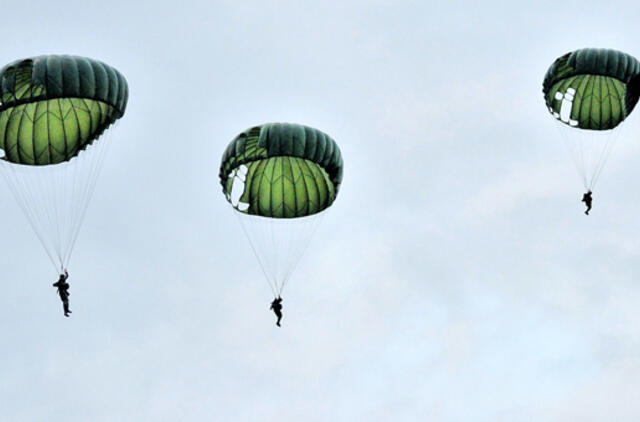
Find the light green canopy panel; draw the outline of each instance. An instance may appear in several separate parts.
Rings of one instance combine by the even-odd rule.
[[[219,176],[227,200],[238,210],[244,213],[266,217],[283,218],[291,218],[308,216],[320,212],[330,206],[336,198],[342,178],[343,163],[340,151],[334,140],[319,130],[296,124],[276,123],[253,127],[238,135],[228,146],[223,156]]]
[[[631,113],[638,100],[638,76],[640,72],[640,63],[632,56],[615,50],[586,48],[569,53],[557,59],[548,70],[543,83],[543,91],[547,107],[554,117],[567,125],[581,129],[604,130],[615,128]]]
[[[0,147],[5,153],[4,159],[17,164],[38,165],[57,164],[71,159],[100,136],[104,130],[124,114],[128,97],[128,87],[125,78],[115,69],[101,62],[82,57],[49,55],[20,60],[5,66],[0,72]]]

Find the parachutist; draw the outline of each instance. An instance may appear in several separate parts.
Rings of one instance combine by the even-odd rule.
[[[69,315],[72,311],[69,310],[69,298],[68,300],[70,294],[68,290],[70,286],[66,281],[68,278],[68,272],[65,268],[64,274],[60,274],[59,280],[52,285],[57,288],[58,293],[63,304],[64,313],[67,318]]]
[[[591,210],[592,206],[592,200],[593,200],[592,196],[592,192],[589,190],[588,192],[583,195],[581,202],[584,202],[587,208],[585,212],[586,215],[589,215],[589,211]]]
[[[280,327],[280,323],[282,316],[282,312],[281,312],[283,307],[282,304],[282,299],[279,295],[277,298],[273,300],[271,304],[270,309],[272,309],[277,317],[277,320],[276,325]]]
[[[590,189],[595,186],[611,151],[611,147],[622,123],[633,111],[640,94],[640,79],[636,70],[640,64],[638,60],[626,53],[611,49],[591,48],[582,48],[565,54],[555,60],[548,69],[544,79],[542,89],[547,109],[560,124],[560,133],[564,137],[581,178],[588,191],[582,198],[586,206],[585,216],[590,214],[592,201]],[[619,63],[621,66],[609,66],[602,63]]]

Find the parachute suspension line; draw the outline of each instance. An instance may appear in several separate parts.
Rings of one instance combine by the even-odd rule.
[[[608,160],[620,134],[622,123],[613,129],[603,131],[582,129],[578,129],[556,120],[558,130],[565,145],[582,181],[585,191],[592,191],[597,183]]]
[[[38,209],[41,204],[37,204],[36,209],[31,209],[28,205],[32,202],[33,196],[30,188],[29,177],[24,177],[22,173],[18,173],[20,169],[19,165],[15,165],[2,160],[3,173],[8,184],[17,200],[42,243],[47,244],[41,233],[38,229],[42,224],[41,219],[42,214]],[[54,267],[57,268],[56,260],[53,251],[49,248],[45,249]],[[24,189],[20,187],[20,180],[27,186]]]
[[[98,180],[110,147],[113,141],[114,135],[117,131],[119,121],[116,121],[111,127],[109,131],[103,134],[95,145],[96,151],[92,154],[92,158],[88,164],[89,168],[88,174],[90,178],[90,182],[85,186],[83,191],[83,186],[77,186],[82,184],[81,178],[74,176],[74,190],[81,192],[81,199],[78,203],[84,205],[80,209],[75,208],[80,214],[79,218],[76,218],[77,223],[71,238],[71,244],[65,262],[69,262],[83,222],[89,206],[90,200],[93,195]]]
[[[287,271],[285,271],[279,293],[280,294],[283,290],[307,249],[308,249],[310,242],[318,228],[325,214],[329,212],[330,208],[323,212],[307,217],[309,219],[308,224],[311,226],[305,230],[294,230],[290,231],[291,235],[290,239],[289,251],[293,250],[291,256],[289,265],[286,265]]]
[[[267,224],[269,229],[270,239],[271,252],[277,255],[278,251],[278,245],[276,240],[275,231],[275,226],[278,222],[271,219],[269,219]],[[273,280],[274,286],[278,294],[280,294],[280,290],[278,287],[280,281],[278,278],[279,273],[278,268],[279,260],[277,256],[276,259],[272,261],[274,266],[273,270]]]
[[[297,230],[289,230],[285,231],[286,239],[283,243],[284,247],[284,257],[289,257],[287,258],[292,259],[292,254],[295,253],[293,245],[294,245],[294,238],[297,233]],[[279,296],[281,295],[290,273],[292,264],[289,262],[285,262],[283,266],[283,273],[279,281],[278,292]],[[305,247],[302,244],[301,247]]]
[[[275,273],[279,277],[277,285],[278,291],[278,295],[279,297],[282,293],[283,288],[286,281],[286,269],[290,267],[290,264],[286,260],[287,256],[289,259],[291,255],[291,250],[292,238],[294,235],[293,230],[289,231],[283,231],[284,237],[282,240],[281,250],[282,249],[281,255],[275,261]],[[274,229],[281,231],[279,221],[275,221],[271,220],[270,224],[272,228],[272,237]],[[281,260],[285,260],[281,266],[284,272],[281,274],[278,267]],[[277,246],[275,239],[273,241],[274,247]]]
[[[624,121],[610,134],[610,135],[607,139],[602,153],[596,167],[596,170],[591,180],[589,190],[593,189],[599,178],[605,165],[608,160],[613,149],[620,135]]]
[[[69,246],[63,259],[67,262],[70,258],[71,252],[74,246],[78,231],[83,219],[84,215],[82,211],[85,205],[86,192],[90,187],[93,170],[93,164],[98,158],[105,143],[106,139],[102,139],[93,143],[91,154],[86,154],[86,151],[81,152],[77,158],[80,158],[80,154],[89,156],[83,157],[82,161],[78,160],[73,170],[73,174],[68,176],[71,178],[65,181],[65,186],[71,188],[68,212],[70,216],[70,221],[78,223],[72,225],[69,234]],[[89,107],[83,98],[82,103],[88,113]],[[84,181],[85,186],[77,186]],[[89,167],[88,174],[84,167]],[[90,125],[93,125],[93,123],[90,116]],[[82,176],[87,179],[81,181]],[[75,207],[71,204],[77,204]],[[81,176],[77,176],[79,172]]]
[[[58,205],[56,196],[52,194],[52,190],[59,185],[59,174],[54,171],[51,176],[46,180],[47,184],[45,187],[45,192],[47,192],[47,199],[49,199],[49,204],[47,205],[52,212],[50,216],[52,223],[51,227],[56,229],[53,236],[54,241],[53,245],[56,251],[56,253],[60,261],[61,266],[63,265],[62,258],[62,251],[60,231],[60,218],[58,210]]]
[[[76,219],[77,207],[73,207],[71,204],[77,203],[78,190],[79,190],[77,186],[78,182],[78,171],[79,165],[75,165],[73,169],[73,174],[71,179],[73,183],[71,194],[71,199],[69,202],[70,210],[72,217],[71,216],[72,221]],[[73,250],[73,245],[69,248]]]
[[[43,246],[48,245],[39,229],[40,225],[38,220],[37,213],[33,213],[26,204],[33,203],[33,201],[29,201],[28,194],[30,191],[26,190],[20,191],[18,188],[19,185],[17,172],[14,166],[4,160],[0,160],[0,166],[2,169],[5,180],[10,189],[32,228]],[[54,257],[49,247],[45,246],[45,251],[55,269],[57,272],[58,266]]]
[[[254,254],[257,258],[258,262],[263,273],[275,298],[277,295],[277,288],[274,281],[272,281],[270,275],[266,269],[261,256],[258,252],[255,245],[253,240],[248,231],[243,218],[242,217],[241,212],[234,210],[231,211],[236,215],[244,233],[249,242]]]
[[[0,167],[11,190],[57,271],[61,271],[69,262],[76,242],[110,144],[113,133],[113,129],[105,133],[68,162],[53,165],[33,166],[10,163],[0,159]]]
[[[239,219],[241,226],[260,265],[262,271],[275,297],[280,296],[304,253],[307,249],[311,238],[317,229],[325,211],[310,216],[293,218],[270,218],[246,214],[234,210],[235,215]]]
[[[71,215],[72,229],[69,235],[69,245],[63,258],[63,262],[68,263],[70,260],[83,222],[85,217],[105,160],[114,136],[118,122],[112,125],[108,132],[104,132],[97,141],[90,146],[92,152],[84,151],[81,153],[89,156],[74,168],[74,175],[66,174],[67,178],[71,177],[65,181],[65,186],[69,186],[71,190],[71,199],[68,203],[69,210],[69,215]]]
[[[95,150],[87,160],[81,163],[85,167],[81,167],[80,173],[85,175],[88,180],[86,183],[81,177],[73,176],[73,191],[72,196],[78,191],[80,196],[73,199],[73,202],[81,205],[77,207],[73,207],[73,221],[78,222],[71,233],[70,244],[66,259],[69,260],[78,237],[82,222],[83,222],[100,173],[110,145],[119,122],[117,120],[108,131],[104,131],[99,138],[98,142],[94,142],[92,146]],[[89,113],[90,108],[85,99],[81,99],[85,109]],[[99,121],[103,120],[102,112],[100,114]]]
[[[67,250],[64,262],[69,262],[77,240],[80,230],[88,209],[91,197],[92,197],[111,143],[112,143],[113,132],[115,128],[112,128],[107,135],[102,135],[107,139],[101,139],[94,147],[98,150],[93,152],[87,165],[89,169],[87,173],[90,179],[83,192],[82,187],[76,189],[76,185],[83,183],[77,179],[80,179],[74,176],[73,181],[74,190],[81,190],[80,199],[75,203],[80,204],[80,207],[75,207],[76,215],[73,221],[76,221],[74,230],[71,234],[70,242],[70,246]],[[79,218],[77,215],[79,212]]]
[[[59,209],[62,204],[58,204],[57,197],[52,196],[52,203],[55,214],[54,218],[56,226],[57,252],[60,259],[61,269],[64,267],[63,254],[62,238],[60,230],[60,217]],[[55,178],[49,179],[50,185],[48,192],[54,192],[55,186],[61,186],[60,183],[62,178],[60,173],[55,173]],[[49,111],[50,101],[46,101],[47,109],[47,124],[49,127],[49,120],[51,119],[51,115]],[[59,98],[56,99],[59,111],[62,112],[61,102]],[[67,138],[64,125],[61,126],[65,139]],[[50,145],[50,131],[47,132],[49,143]]]
[[[586,156],[589,151],[587,151],[587,148],[581,147],[581,145],[574,140],[570,141],[575,149],[576,149],[579,155],[577,159],[580,167],[581,176],[583,180],[583,184],[586,190],[588,190],[588,184],[587,177],[588,169],[587,171],[589,161],[589,157]]]
[[[565,145],[582,181],[584,188],[588,191],[588,185],[586,173],[587,173],[585,166],[584,153],[583,149],[579,149],[579,144],[572,139],[571,133],[566,133],[567,129],[566,125],[555,119],[556,127]]]

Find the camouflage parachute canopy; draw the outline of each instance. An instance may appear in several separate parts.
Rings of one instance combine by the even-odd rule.
[[[73,56],[46,55],[16,61],[0,69],[0,147],[5,153],[4,159],[14,163],[32,165],[57,164],[71,159],[100,136],[104,130],[124,114],[128,97],[128,87],[125,78],[115,69],[101,62],[86,58]]]
[[[543,91],[547,107],[554,117],[570,126],[583,129],[600,130],[612,129],[621,123],[631,112],[637,103],[639,95],[640,63],[633,57],[625,53],[608,49],[585,48],[566,54],[555,61],[547,71],[543,84]]]
[[[321,131],[303,125],[284,123],[272,123],[250,128],[239,135],[230,143],[223,155],[219,176],[227,200],[239,211],[249,214],[267,217],[284,218],[304,217],[320,212],[330,206],[336,198],[342,179],[343,163],[340,149],[333,139]]]

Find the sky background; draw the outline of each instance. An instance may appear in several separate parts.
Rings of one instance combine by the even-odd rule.
[[[75,54],[102,60],[123,72],[131,88],[128,109],[118,126],[70,265],[72,318],[64,318],[53,284],[57,275],[6,185],[0,183],[0,251],[3,287],[0,297],[0,418],[4,421],[421,421],[632,421],[640,419],[640,283],[640,116],[630,115],[595,192],[592,216],[583,216],[581,182],[543,101],[541,82],[548,67],[559,55],[583,47],[615,48],[640,57],[640,6],[635,2],[538,2],[530,7],[502,2],[346,1],[177,1],[108,1],[22,1],[2,8],[0,64],[40,54]],[[222,151],[235,135],[253,125],[274,121],[303,123],[329,133],[340,145],[345,163],[343,187],[284,292],[284,327],[278,329],[268,308],[272,295],[248,244],[221,191],[217,175]]]

